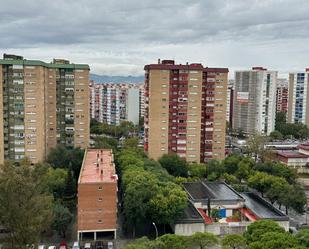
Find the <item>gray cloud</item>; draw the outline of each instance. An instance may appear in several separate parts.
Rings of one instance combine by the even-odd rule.
[[[117,74],[123,75],[130,74],[143,74],[143,64],[155,62],[157,58],[172,58],[182,63],[188,61],[195,62],[202,62],[206,65],[222,67],[229,67],[233,69],[247,68],[258,64],[284,71],[295,69],[302,69],[308,65],[307,59],[309,54],[307,46],[309,38],[309,2],[305,0],[183,0],[158,0],[154,1],[146,0],[74,0],[55,0],[51,1],[43,0],[12,0],[8,1],[0,0],[0,51],[18,53],[30,58],[49,60],[54,57],[66,57],[76,62],[89,63],[94,73]]]

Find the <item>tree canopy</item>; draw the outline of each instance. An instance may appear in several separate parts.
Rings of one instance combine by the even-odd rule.
[[[4,244],[9,246],[12,249],[24,249],[28,243],[28,245],[32,244],[36,245],[39,241],[41,233],[50,225],[52,218],[52,195],[47,192],[46,186],[42,180],[46,173],[47,168],[41,164],[31,165],[29,161],[23,160],[18,167],[9,162],[5,162],[5,164],[0,166],[0,224],[9,232],[9,236],[5,236],[4,240]]]

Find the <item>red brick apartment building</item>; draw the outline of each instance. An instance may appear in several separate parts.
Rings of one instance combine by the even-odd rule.
[[[159,60],[157,64],[145,65],[145,135],[144,148],[151,158],[157,159],[164,154],[171,153],[176,153],[181,157],[190,162],[205,162],[211,159],[223,159],[225,156],[225,136],[228,68],[209,68],[197,63],[192,64],[178,65],[172,60]]]
[[[107,235],[113,235],[116,239],[117,217],[117,182],[118,178],[115,171],[114,159],[113,157],[112,150],[102,149],[86,149],[78,182],[78,229],[77,233],[79,241],[84,239],[82,238],[92,238],[96,240]]]

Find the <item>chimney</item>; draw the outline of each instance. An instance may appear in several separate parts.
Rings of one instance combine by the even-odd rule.
[[[158,64],[162,64],[161,63],[160,57],[158,60]]]

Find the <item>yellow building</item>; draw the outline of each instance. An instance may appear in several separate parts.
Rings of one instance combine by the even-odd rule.
[[[45,159],[50,149],[59,144],[67,146],[86,148],[89,143],[89,79],[89,66],[82,64],[72,64],[68,61],[64,60],[55,60],[51,63],[45,63],[41,61],[33,60],[27,60],[20,56],[10,55],[4,55],[0,62],[0,164],[5,160],[19,160],[27,157],[34,163],[41,161]]]
[[[228,68],[211,68],[205,67],[201,64],[195,64],[177,65],[171,60],[160,61],[156,64],[145,65],[145,140],[144,147],[151,158],[157,159],[164,154],[175,153],[190,162],[205,162],[211,159],[223,159],[225,156],[225,131],[226,101],[228,74]]]

